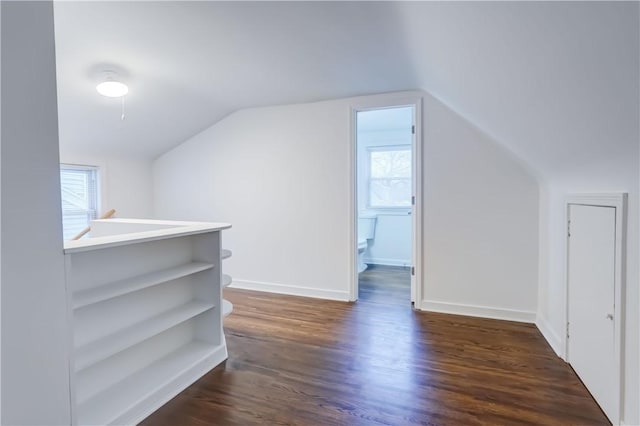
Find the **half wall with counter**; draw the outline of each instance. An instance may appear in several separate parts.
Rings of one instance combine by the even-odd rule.
[[[66,242],[65,249],[68,303],[69,308],[72,420],[74,424],[134,424],[139,422],[181,391],[227,358],[227,348],[222,326],[223,317],[229,313],[230,305],[222,299],[222,288],[232,279],[222,274],[221,263],[229,252],[221,249],[221,231],[230,228],[230,224],[126,219],[93,220],[91,238]]]

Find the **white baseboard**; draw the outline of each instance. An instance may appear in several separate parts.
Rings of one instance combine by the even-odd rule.
[[[349,301],[349,291],[340,291],[315,288],[284,284],[236,279],[234,277],[233,283],[228,287],[233,288],[266,292],[316,298],[343,301]]]
[[[364,261],[367,264],[381,265],[392,266],[411,266],[411,260],[402,259],[380,258],[365,258]]]
[[[535,312],[524,311],[473,305],[461,304],[435,301],[423,300],[419,309],[426,311],[461,315],[486,318],[512,321],[530,323],[534,323],[536,318]]]
[[[561,339],[553,329],[549,323],[542,317],[538,315],[536,318],[535,324],[538,329],[554,351],[560,358],[563,358],[562,343]]]

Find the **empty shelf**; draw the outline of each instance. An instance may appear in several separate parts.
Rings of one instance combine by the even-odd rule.
[[[223,317],[225,317],[229,315],[233,310],[233,306],[231,302],[230,302],[225,299],[223,299]]]
[[[222,276],[222,287],[228,287],[232,282],[232,278],[230,275],[224,274]]]
[[[221,249],[221,259],[226,259],[232,256],[232,251],[227,249]]]
[[[107,358],[168,329],[181,323],[214,307],[212,304],[197,301],[193,301],[123,329],[99,339],[88,343],[77,348],[75,354],[75,371],[79,371]]]
[[[213,264],[198,262],[194,262],[175,267],[142,275],[127,279],[106,284],[93,288],[78,291],[73,293],[73,307],[75,309],[149,287],[190,275],[199,272],[213,268]]]
[[[174,396],[211,368],[226,358],[226,352],[223,345],[215,345],[194,341],[171,353],[92,397],[78,406],[78,425],[103,425],[115,423],[129,424],[141,421],[144,416],[149,414],[150,401],[163,403]]]

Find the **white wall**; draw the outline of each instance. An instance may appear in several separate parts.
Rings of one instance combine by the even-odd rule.
[[[154,164],[154,216],[169,219],[202,220],[232,222],[233,228],[224,234],[224,246],[233,250],[233,256],[224,266],[234,278],[235,285],[345,300],[349,297],[346,285],[349,263],[349,187],[349,147],[348,142],[349,110],[346,104],[328,102],[245,110],[235,113],[156,160]]]
[[[1,185],[2,201],[1,228],[2,262],[2,356],[2,424],[11,425],[29,424],[38,425],[70,424],[68,354],[70,338],[67,332],[67,315],[61,221],[53,14],[52,1],[38,2],[1,2],[2,36],[1,62],[2,70],[2,128]]]
[[[411,128],[412,122],[411,110],[407,109],[410,113],[405,117],[398,117],[399,121],[379,124],[359,123],[357,135],[357,156],[358,160],[357,175],[357,199],[359,212],[377,214],[376,228],[374,237],[365,253],[365,263],[401,266],[410,266],[412,257],[412,242],[411,238],[412,226],[411,216],[409,216],[410,208],[390,209],[368,209],[368,174],[367,170],[368,156],[368,148],[380,146],[411,144],[412,140]],[[399,125],[403,127],[390,127]],[[375,128],[367,128],[371,125]]]
[[[1,342],[2,340],[0,336],[0,424],[2,421],[2,385],[1,387],[2,379],[2,367],[2,356],[1,358],[2,349]],[[2,244],[0,242],[0,331],[2,328],[2,321],[1,323],[2,313],[1,307],[2,305],[1,301],[2,287],[2,271],[1,264],[2,266],[1,248]],[[2,165],[1,156],[2,136],[0,130],[0,190],[2,186],[1,179],[2,173],[1,163]],[[0,241],[2,240],[1,236],[2,232],[2,218],[1,214],[2,210],[1,195],[0,198]],[[2,26],[1,21],[2,23],[1,15],[2,17],[2,9],[0,6],[0,46],[1,44]],[[2,116],[1,101],[0,104],[0,129],[2,129]],[[2,99],[1,92],[1,83],[0,86],[0,99]],[[1,65],[0,68],[0,82],[2,73],[1,70]]]
[[[538,310],[536,323],[557,353],[563,357],[566,353],[565,343],[567,306],[566,277],[566,195],[573,193],[592,193],[625,192],[629,194],[628,201],[626,278],[623,307],[617,307],[617,312],[624,312],[623,374],[624,388],[622,419],[626,425],[640,424],[640,363],[639,359],[640,305],[639,241],[640,237],[639,187],[640,171],[640,81],[638,77],[640,70],[638,4],[608,10],[599,21],[601,36],[594,36],[594,42],[602,43],[602,36],[619,38],[608,43],[607,54],[614,55],[616,60],[584,50],[599,62],[598,67],[614,66],[619,78],[598,80],[604,82],[599,93],[583,89],[592,86],[589,76],[594,68],[585,67],[585,73],[576,73],[571,80],[577,89],[590,96],[591,102],[582,102],[568,114],[558,114],[559,122],[572,124],[572,128],[554,134],[566,143],[553,145],[541,152],[547,156],[544,173],[545,181],[541,187],[540,198],[540,249]],[[614,20],[619,25],[612,29]]]
[[[618,3],[584,3],[576,7],[567,3],[556,7],[555,19],[573,30],[572,37],[562,40],[557,29],[546,33],[546,37],[559,41],[552,52],[562,52],[565,57],[559,75],[551,79],[545,77],[546,89],[541,87],[540,95],[550,101],[537,103],[547,111],[521,115],[523,120],[531,121],[531,132],[524,132],[514,120],[504,119],[505,124],[514,127],[508,132],[522,131],[522,139],[513,141],[524,155],[539,166],[545,177],[540,196],[540,249],[538,325],[558,354],[565,355],[566,313],[566,246],[565,197],[571,193],[629,192],[626,270],[626,292],[623,306],[616,308],[617,312],[623,311],[625,323],[623,353],[624,393],[622,419],[626,425],[640,425],[640,366],[639,353],[640,315],[639,230],[640,108],[640,32],[638,2]],[[549,22],[548,5],[536,5],[531,10],[532,19]],[[575,37],[581,29],[589,29],[588,45],[584,44],[585,37]],[[554,118],[554,122],[546,122],[544,114]],[[528,96],[519,96],[529,104]],[[516,44],[523,53],[529,51]],[[613,74],[616,78],[602,78]],[[490,83],[487,88],[496,89]]]
[[[427,95],[424,105],[424,175],[425,209],[424,222],[425,244],[424,259],[425,283],[423,308],[458,313],[528,321],[535,319],[537,292],[538,226],[538,183],[530,172],[500,146],[441,103]]]
[[[117,210],[116,216],[124,218],[151,218],[153,209],[152,196],[153,192],[152,173],[152,161],[130,157],[81,153],[69,150],[61,146],[60,151],[60,159],[61,163],[97,166],[99,171],[101,214],[112,208]]]
[[[164,218],[226,221],[233,223],[233,229],[225,235],[225,246],[235,251],[227,266],[237,286],[347,300],[349,279],[349,217],[350,107],[363,99],[355,98],[307,104],[250,109],[235,113],[157,159],[154,165],[154,215]],[[425,169],[424,265],[425,275],[423,308],[533,320],[537,297],[538,187],[534,178],[491,140],[431,96],[424,94],[424,151]]]

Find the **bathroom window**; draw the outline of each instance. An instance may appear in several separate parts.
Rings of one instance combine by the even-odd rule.
[[[368,151],[368,168],[369,174],[368,203],[370,208],[388,208],[411,207],[412,182],[411,178],[412,156],[411,145],[396,145],[394,146],[371,147]]]
[[[98,171],[96,167],[71,165],[61,164],[60,171],[63,226],[63,236],[64,240],[68,240],[72,238],[89,225],[90,221],[96,218],[98,209]]]

